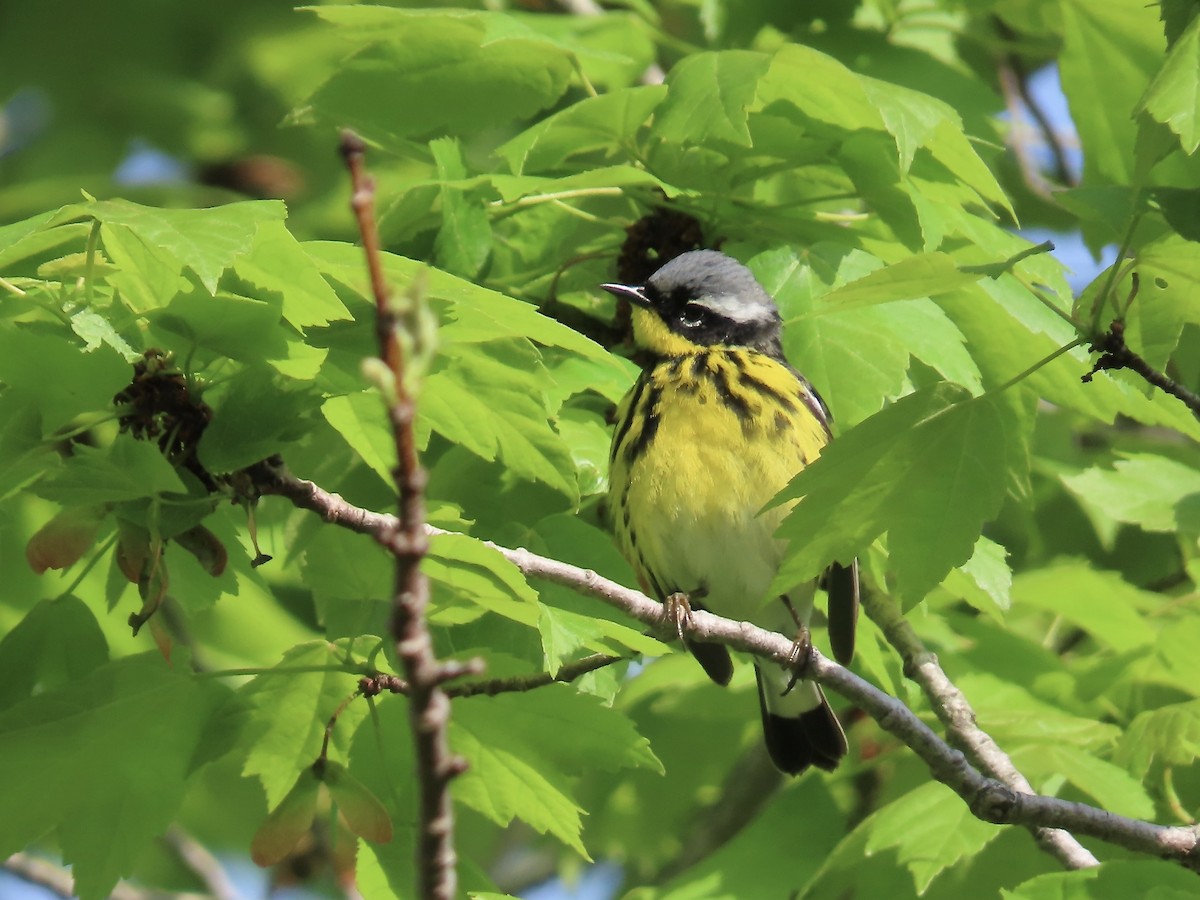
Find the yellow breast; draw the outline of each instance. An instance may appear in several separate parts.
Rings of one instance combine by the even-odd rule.
[[[758,512],[804,465],[816,458],[829,437],[826,425],[811,391],[784,365],[763,354],[747,349],[699,349],[662,360],[646,371],[622,404],[611,450],[610,503],[620,547],[650,589],[662,597],[675,591],[706,591],[702,605],[724,615],[748,618],[760,607],[780,561],[782,549],[772,535],[785,509]]]

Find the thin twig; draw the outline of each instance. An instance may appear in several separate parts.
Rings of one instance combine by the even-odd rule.
[[[1030,152],[1030,147],[1020,134],[1023,108],[1032,118],[1053,159],[1053,177],[1060,186],[1072,187],[1076,185],[1067,160],[1065,149],[1047,115],[1031,94],[1028,83],[1029,75],[1018,53],[1010,50],[1005,52],[998,61],[997,68],[998,79],[1012,123],[1010,143],[1027,187],[1043,200],[1052,200],[1054,186],[1045,178]],[[1016,39],[1016,35],[1001,18],[993,17],[995,26],[1006,44]]]
[[[533,675],[492,679],[449,686],[446,690],[448,695],[455,698],[481,695],[492,696],[503,693],[516,692],[525,692],[556,683],[570,683],[583,675],[623,660],[625,657],[602,654],[595,654],[562,665],[554,675],[547,673],[537,673]]]
[[[341,151],[352,181],[351,205],[360,230],[376,308],[376,327],[380,356],[391,376],[385,392],[397,459],[394,478],[399,498],[396,525],[375,535],[392,553],[396,561],[391,627],[397,653],[408,682],[408,708],[415,750],[415,765],[420,795],[420,817],[416,847],[417,896],[425,900],[453,900],[457,894],[457,863],[450,781],[465,770],[466,762],[450,752],[447,734],[451,705],[441,685],[453,675],[437,660],[425,620],[430,586],[419,565],[428,550],[424,505],[425,474],[419,463],[414,432],[415,405],[405,380],[405,361],[398,331],[400,327],[384,276],[374,209],[374,182],[364,169],[365,143],[350,131],[342,134]]]
[[[1196,416],[1200,417],[1200,396],[1152,367],[1139,355],[1127,347],[1124,338],[1124,323],[1119,320],[1111,322],[1109,330],[1091,344],[1091,351],[1101,354],[1094,364],[1092,370],[1082,377],[1083,382],[1089,382],[1095,373],[1104,370],[1129,369],[1139,375],[1149,383],[1183,402]]]
[[[172,825],[166,833],[165,839],[189,870],[201,880],[213,900],[239,900],[242,896],[215,855],[178,825]]]
[[[553,684],[570,682],[584,675],[627,658],[602,654],[595,654],[590,656],[565,664],[554,674],[546,673],[491,679],[447,686],[444,690],[447,696],[453,698],[468,697],[480,695],[493,696],[504,693],[526,692]],[[377,674],[360,679],[359,688],[355,695],[374,696],[382,693],[409,694],[409,688],[406,680],[384,673]]]
[[[946,728],[951,742],[964,750],[973,764],[982,771],[1016,791],[1026,794],[1034,793],[1032,786],[993,739],[977,725],[974,711],[966,698],[940,667],[936,656],[926,648],[896,604],[888,598],[874,591],[862,591],[863,609],[874,623],[879,626],[889,643],[900,653],[904,663],[904,673],[921,687],[938,717]],[[1034,825],[1031,829],[1039,845],[1070,870],[1097,866],[1099,861],[1068,832]]]
[[[24,852],[17,852],[3,862],[3,870],[28,883],[36,885],[66,900],[75,897],[74,880],[71,872],[52,862]],[[139,888],[120,881],[109,894],[109,900],[212,900],[211,896],[192,893],[173,893]]]

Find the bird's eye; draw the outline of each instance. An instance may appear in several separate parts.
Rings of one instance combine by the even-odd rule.
[[[706,307],[695,303],[687,303],[681,312],[679,321],[684,327],[693,328],[699,327],[703,325],[708,321],[709,311]]]

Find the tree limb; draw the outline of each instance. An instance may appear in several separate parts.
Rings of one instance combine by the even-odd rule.
[[[1053,176],[1058,185],[1072,187],[1077,185],[1069,167],[1063,143],[1043,109],[1034,99],[1029,89],[1029,74],[1018,52],[1008,49],[1000,57],[997,64],[997,76],[1011,120],[1012,128],[1009,135],[1009,143],[1015,155],[1025,183],[1032,192],[1044,200],[1053,201],[1054,186],[1046,179],[1030,152],[1029,143],[1022,137],[1022,110],[1027,111],[1053,159]],[[997,15],[993,20],[998,33],[1006,43],[1016,40],[1018,35]]]
[[[1091,352],[1101,353],[1090,372],[1081,377],[1083,381],[1089,382],[1095,373],[1103,370],[1130,369],[1154,386],[1180,400],[1196,415],[1200,417],[1200,396],[1152,367],[1143,358],[1128,347],[1124,339],[1124,322],[1115,319],[1108,330],[1090,345]]]
[[[525,692],[556,683],[568,683],[588,673],[627,658],[602,654],[595,654],[562,665],[555,674],[543,672],[526,675],[467,682],[443,688],[449,698],[467,697],[479,695],[493,696],[504,693]],[[410,685],[403,679],[383,672],[360,679],[358,691],[353,696],[376,696],[384,692],[408,695]],[[326,729],[326,741],[336,719],[336,713]]]
[[[976,770],[961,751],[952,748],[903,703],[813,649],[802,673],[856,704],[921,758],[934,778],[956,791],[976,817],[994,824],[1010,824],[1033,828],[1059,828],[1174,861],[1200,873],[1200,827],[1164,826],[1120,816],[1092,806],[1015,789]],[[674,627],[664,627],[661,603],[588,570],[522,550],[507,548],[481,540],[516,566],[525,576],[549,581],[604,601],[669,636]],[[262,493],[283,495],[297,505],[318,512],[324,519],[366,534],[390,525],[390,518],[355,508],[339,496],[291,476],[278,465],[269,467],[271,478],[257,484]],[[780,634],[697,610],[684,625],[689,638],[716,642],[787,667],[792,655],[793,641]],[[450,533],[427,526],[428,534]]]
[[[23,852],[17,852],[2,863],[4,870],[27,883],[39,886],[65,900],[75,897],[74,879],[70,871],[48,860]],[[193,893],[173,893],[140,888],[120,881],[112,890],[109,896],[110,900],[212,900],[211,896]]]
[[[213,900],[238,900],[242,896],[215,855],[178,825],[174,825],[166,831],[165,839],[189,870],[198,877],[205,886]]]
[[[692,826],[682,837],[679,854],[669,860],[650,878],[651,884],[664,884],[707,858],[727,843],[759,814],[784,781],[784,777],[770,760],[765,745],[761,741],[755,743],[736,761],[727,774],[718,797],[706,806],[703,813],[694,817]]]
[[[454,841],[454,817],[449,782],[466,768],[466,762],[450,752],[447,734],[451,704],[441,685],[462,672],[463,666],[448,667],[438,662],[425,621],[430,586],[419,566],[428,549],[424,504],[425,474],[419,463],[413,426],[416,406],[406,384],[405,360],[399,332],[401,324],[384,278],[378,234],[374,216],[374,181],[366,173],[364,164],[365,144],[349,130],[342,135],[341,151],[352,180],[351,206],[359,226],[376,307],[376,329],[381,358],[390,377],[380,379],[394,439],[397,462],[393,475],[398,495],[398,516],[388,528],[373,533],[392,553],[396,561],[391,626],[397,654],[408,683],[408,710],[413,736],[420,801],[420,817],[416,847],[417,896],[425,900],[453,900],[457,895],[457,859]]]
[[[927,649],[895,603],[873,591],[862,591],[863,610],[879,626],[887,640],[902,655],[905,675],[920,686],[946,729],[951,742],[962,748],[976,767],[1015,791],[1025,794],[1034,794],[1032,786],[993,739],[977,725],[974,711],[966,698],[940,667],[936,655]],[[1099,865],[1099,861],[1067,831],[1039,826],[1030,826],[1038,845],[1059,860],[1067,869],[1078,869]]]

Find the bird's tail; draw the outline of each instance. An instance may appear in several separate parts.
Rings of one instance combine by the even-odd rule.
[[[834,770],[849,749],[842,727],[828,704],[821,688],[816,682],[804,680],[797,682],[789,692],[787,687],[790,676],[784,670],[755,664],[765,742],[770,756],[777,768],[787,774],[798,775],[810,765],[829,771]]]

